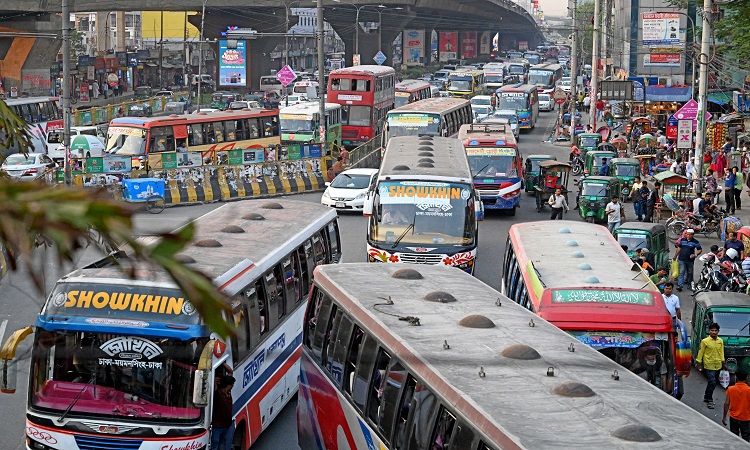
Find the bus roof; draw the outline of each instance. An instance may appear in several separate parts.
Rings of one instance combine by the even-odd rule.
[[[253,109],[243,110],[234,110],[228,109],[224,111],[206,112],[202,112],[195,114],[188,114],[164,116],[152,117],[131,117],[115,118],[110,121],[110,126],[139,126],[144,127],[165,126],[182,124],[197,123],[228,120],[252,117],[264,117],[278,115],[278,110]]]
[[[361,66],[356,66],[333,70],[329,73],[329,78],[338,75],[364,75],[379,76],[391,74],[395,74],[394,68],[389,66],[369,65],[359,65]]]
[[[10,106],[23,104],[40,103],[38,102],[56,101],[60,99],[57,97],[22,97],[20,98],[10,98],[4,100],[6,104]]]
[[[335,299],[367,333],[376,336],[389,353],[395,357],[463,420],[469,422],[495,448],[660,448],[701,447],[734,448],[740,440],[706,417],[658,389],[603,355],[525,309],[472,276],[454,268],[426,265],[403,268],[394,265],[360,263],[317,266],[314,282]],[[397,279],[395,273],[416,272],[420,279]],[[659,442],[635,442],[650,433],[658,433]],[[618,382],[611,379],[614,372],[620,373]]]
[[[405,112],[441,113],[446,112],[466,106],[470,104],[470,100],[450,97],[435,97],[417,101],[394,109],[389,112],[389,115]]]
[[[413,179],[418,176],[435,177],[432,179],[450,179],[457,182],[472,183],[472,176],[464,147],[458,139],[452,138],[424,136],[405,136],[390,138],[380,167],[379,180],[398,179]]]
[[[315,103],[301,103],[281,108],[279,112],[281,115],[288,114],[317,114],[319,111],[319,106],[317,102]],[[340,104],[327,102],[325,104],[325,110],[329,111],[342,108]]]
[[[308,228],[320,228],[321,224],[332,220],[337,216],[335,211],[319,204],[310,202],[282,199],[264,200],[259,199],[228,203],[200,217],[193,222],[196,227],[193,240],[176,258],[189,262],[190,267],[200,271],[213,279],[215,285],[231,296],[253,279],[269,269],[269,257],[281,251],[289,252],[302,244],[304,233]],[[110,283],[125,277],[118,267],[93,267],[89,266],[75,271],[65,277],[66,281],[81,279],[91,282]],[[175,285],[159,270],[149,270],[139,275],[137,270],[135,282]],[[259,221],[258,214],[265,219]]]
[[[531,69],[538,70],[547,70],[556,71],[562,69],[562,65],[554,63],[542,63],[531,66]]]
[[[520,83],[515,84],[503,86],[497,89],[497,92],[523,92],[536,91],[538,86],[526,84]]]
[[[461,126],[458,134],[458,138],[465,145],[481,146],[494,145],[518,146],[509,124],[466,124]],[[504,144],[496,144],[500,140],[504,141]],[[473,144],[472,141],[478,141]]]
[[[395,87],[396,91],[410,91],[408,92],[414,91],[425,88],[429,88],[431,85],[427,82],[423,80],[415,80],[407,79],[409,80],[404,80],[396,84]]]
[[[472,70],[468,69],[458,69],[450,72],[449,76],[454,75],[460,75],[465,74],[475,76],[479,76],[484,74],[485,73],[481,70],[475,69]]]

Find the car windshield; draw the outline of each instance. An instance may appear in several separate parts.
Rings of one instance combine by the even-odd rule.
[[[498,108],[500,109],[521,110],[525,110],[527,107],[527,101],[524,95],[516,95],[510,96],[506,94],[500,94],[500,97],[498,99]]]
[[[62,416],[69,408],[68,416],[115,420],[127,418],[158,423],[166,419],[194,424],[201,418],[203,409],[191,404],[193,379],[196,372],[200,355],[208,338],[186,340],[76,331],[50,331],[38,329],[31,363],[32,381],[30,397],[31,408]]]
[[[281,129],[282,133],[299,133],[303,132],[310,133],[313,131],[313,124],[311,119],[287,119],[282,115],[280,119]]]
[[[440,120],[439,115],[435,114],[405,113],[393,113],[388,115],[389,133],[389,137],[404,136],[430,135],[435,136],[440,136]]]
[[[341,109],[342,117],[342,125],[357,126],[367,126],[371,124],[371,107],[367,106],[356,106],[342,105]]]
[[[727,312],[713,311],[713,321],[719,324],[722,336],[730,336],[750,337],[750,327],[748,324],[750,321],[750,312],[745,313],[735,312]]]
[[[539,101],[542,102],[549,102],[551,101],[551,97],[549,95],[545,94],[539,94]]]
[[[369,175],[340,173],[331,183],[330,186],[335,188],[346,189],[366,189],[369,185],[371,179]]]
[[[136,156],[144,155],[146,152],[146,139],[145,141],[146,130],[137,128],[114,126],[109,126],[107,134],[107,144],[105,149],[105,153],[114,154],[121,156],[125,155]]]
[[[647,237],[646,235],[626,233],[621,232],[617,234],[617,240],[619,244],[627,247],[629,252],[637,250],[642,248],[647,247]]]
[[[30,155],[17,154],[13,154],[8,156],[5,160],[2,165],[5,166],[16,166],[34,164],[34,157]]]
[[[487,97],[475,97],[470,100],[471,105],[485,105],[487,106],[491,105],[491,99]]]
[[[488,83],[503,83],[504,81],[504,76],[501,74],[495,74],[491,75],[485,75],[485,81]]]
[[[475,219],[474,214],[474,199],[471,186],[466,184],[419,181],[381,182],[378,191],[379,201],[377,219],[370,221],[371,226],[369,232],[372,240],[387,246],[395,245],[399,237],[403,234],[400,244],[404,246],[413,245],[471,245],[474,240]]]
[[[587,196],[606,197],[608,189],[608,185],[601,183],[595,183],[583,183],[583,189],[581,193],[582,196]]]
[[[615,175],[622,177],[634,177],[637,175],[637,171],[638,167],[634,165],[617,165],[615,169]]]
[[[495,118],[507,119],[510,124],[517,124],[518,122],[518,118],[516,114],[502,113],[494,113],[492,117]]]

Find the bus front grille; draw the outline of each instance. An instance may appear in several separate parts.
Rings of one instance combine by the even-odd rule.
[[[87,435],[79,435],[74,435],[76,443],[80,450],[136,450],[140,448],[143,441],[142,439],[130,439],[107,437],[102,437]]]
[[[441,263],[445,255],[435,254],[406,253],[402,253],[399,255],[401,262],[415,264],[424,264],[435,265]]]

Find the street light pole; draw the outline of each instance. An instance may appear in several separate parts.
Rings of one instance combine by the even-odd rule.
[[[571,72],[571,86],[570,129],[570,136],[572,145],[575,145],[575,132],[577,101],[577,79],[578,69],[577,40],[577,26],[576,22],[577,14],[577,0],[573,0],[572,18],[573,19],[572,41],[570,58]]]
[[[709,15],[712,14],[712,0],[704,0],[702,15],[703,15],[700,61],[699,89],[698,100],[697,123],[695,150],[694,156],[696,157],[698,175],[695,179],[695,184],[696,192],[701,192],[701,187],[700,180],[703,174],[703,155],[706,137],[706,119],[707,87],[709,56],[711,50],[711,46],[712,24]]]
[[[321,147],[321,152],[324,156],[324,148],[327,134],[326,133],[325,97],[324,93],[325,85],[324,64],[325,66],[324,49],[324,31],[323,0],[317,0],[317,42],[318,77],[319,89],[319,128]]]
[[[72,176],[70,164],[70,112],[71,86],[70,63],[70,48],[71,32],[70,11],[68,0],[62,0],[62,23],[63,45],[62,51],[63,55],[62,107],[63,111],[63,135],[64,157],[64,179],[66,186],[72,185]]]
[[[590,109],[590,121],[592,128],[592,132],[596,132],[597,105],[598,83],[598,67],[600,19],[600,4],[601,0],[594,0],[594,13],[593,36],[592,61],[592,71],[590,93],[591,102]]]
[[[197,98],[197,106],[196,111],[200,112],[201,101],[202,81],[202,71],[203,69],[202,64],[204,55],[203,54],[204,31],[205,9],[207,0],[203,0],[202,5],[200,37],[199,54],[198,75]]]

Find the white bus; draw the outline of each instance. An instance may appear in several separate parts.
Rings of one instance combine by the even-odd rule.
[[[13,98],[4,100],[11,110],[25,122],[32,137],[30,151],[44,153],[47,147],[47,133],[51,130],[59,129],[63,128],[62,111],[59,106],[59,99],[56,97],[24,97],[22,98]],[[8,149],[2,151],[5,155],[19,151],[16,143],[14,146]]]
[[[299,447],[304,450],[341,449],[380,450],[661,449],[740,449],[748,444],[699,412],[661,392],[652,385],[475,278],[452,268],[433,266],[402,267],[359,263],[317,267],[304,327],[300,386],[297,409]]]
[[[57,282],[33,326],[34,341],[29,373],[26,424],[27,448],[71,450],[126,449],[151,450],[209,448],[214,382],[231,370],[237,380],[232,391],[235,428],[232,448],[248,449],[297,391],[303,319],[315,265],[338,262],[341,252],[337,216],[333,210],[315,203],[278,199],[231,202],[195,220],[196,239],[177,256],[181,261],[212,278],[214,284],[230,298],[228,321],[236,326],[236,337],[225,343],[207,327],[186,297],[162,271],[136,263],[121,252],[66,275]],[[16,346],[33,330],[29,327],[13,333],[0,354],[0,390],[7,393],[15,391]],[[124,274],[117,264],[136,264],[134,279]]]
[[[274,75],[269,75],[260,77],[259,88],[261,91],[268,92],[275,92],[280,96],[284,96],[285,89],[283,85],[279,79]]]

